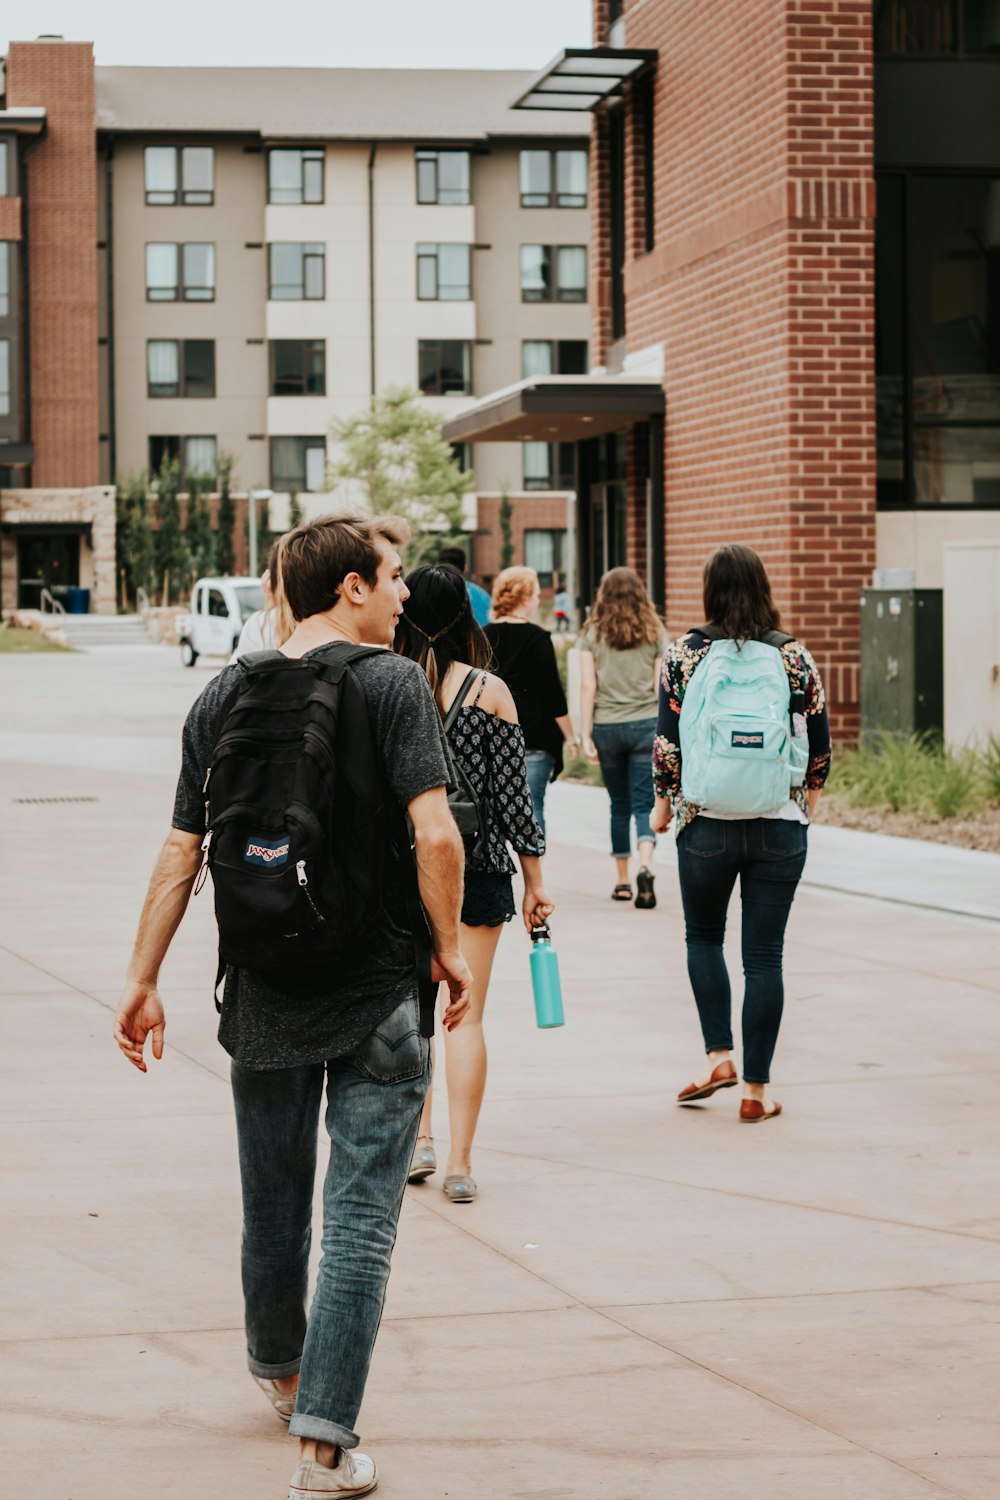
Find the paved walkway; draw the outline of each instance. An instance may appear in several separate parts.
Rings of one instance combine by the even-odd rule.
[[[698,1040],[668,847],[655,913],[612,906],[600,795],[567,786],[552,807],[557,843],[549,862],[569,1018],[565,1030],[539,1034],[532,1023],[524,936],[505,934],[489,1009],[491,1077],[476,1164],[482,1195],[473,1207],[449,1207],[434,1180],[407,1193],[387,1311],[361,1424],[388,1500],[644,1500],[718,1491],[756,1500],[998,1500],[997,1392],[1000,1381],[1000,1226],[996,1115],[1000,938],[994,922],[1000,858],[819,830],[789,936],[787,1009],[775,1080],[787,1114],[766,1131],[743,1132],[731,1094],[700,1110],[678,1111],[669,1101],[697,1064]],[[239,1206],[225,1057],[214,1041],[212,923],[208,898],[197,901],[167,962],[168,1057],[144,1079],[119,1061],[109,1029],[146,877],[170,815],[172,774],[166,747],[207,671],[184,672],[169,651],[140,647],[79,657],[0,658],[0,843],[0,1179],[6,1212],[0,1247],[1,1492],[23,1500],[283,1499],[294,1448],[244,1373],[237,1262]],[[975,917],[928,908],[957,904]]]

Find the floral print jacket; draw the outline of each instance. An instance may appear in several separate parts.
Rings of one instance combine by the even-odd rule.
[[[682,766],[680,744],[680,715],[687,687],[692,675],[709,650],[711,641],[697,628],[675,641],[664,656],[661,675],[657,729],[653,755],[653,780],[657,796],[669,799],[673,806],[677,834],[697,816],[701,808],[685,799],[682,790]],[[831,740],[825,693],[818,669],[809,651],[799,641],[792,640],[781,649],[791,692],[804,695],[809,744],[809,760],[803,788],[793,789],[792,800],[808,816],[806,791],[823,788],[829,774],[831,757]]]

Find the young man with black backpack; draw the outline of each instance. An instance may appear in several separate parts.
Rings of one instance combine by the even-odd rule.
[[[156,1059],[162,1056],[165,1021],[157,986],[158,971],[193,891],[212,873],[220,940],[221,1042],[231,1056],[244,1210],[242,1265],[249,1370],[301,1446],[288,1498],[365,1495],[378,1484],[375,1464],[356,1450],[356,1422],[381,1313],[397,1220],[428,1081],[435,980],[448,983],[447,1028],[458,1026],[468,1007],[471,976],[457,946],[464,860],[461,839],[447,806],[450,762],[428,681],[417,664],[388,651],[407,593],[398,552],[408,533],[401,521],[344,516],[308,522],[283,539],[281,584],[298,627],[280,652],[258,652],[227,668],[206,687],[187,717],[172,828],[152,878],[114,1031],[121,1052],[143,1073],[146,1038]],[[331,1154],[324,1187],[323,1257],[312,1311],[305,1311],[313,1185],[324,1080]]]

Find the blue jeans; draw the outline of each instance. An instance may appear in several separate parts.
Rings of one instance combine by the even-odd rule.
[[[723,951],[728,905],[738,875],[742,908],[742,950],[745,986],[742,1020],[744,1081],[767,1084],[783,1009],[783,940],[788,918],[807,855],[807,826],[798,822],[761,818],[726,821],[699,816],[681,831],[678,842],[678,865],[686,931],[688,973],[699,1012],[706,1052],[732,1049],[730,982]]]
[[[657,719],[651,718],[619,724],[594,724],[592,733],[611,807],[611,856],[627,858],[631,851],[631,821],[634,816],[637,841],[657,841],[649,825],[649,818],[655,801],[652,777],[652,755]]]
[[[312,1065],[259,1072],[231,1064],[243,1198],[242,1270],[249,1368],[260,1377],[275,1379],[300,1374],[291,1433],[351,1449],[360,1441],[354,1430],[381,1316],[397,1222],[429,1078],[429,1043],[420,1036],[417,1002],[414,997],[401,1004],[350,1056]],[[311,1310],[305,1311],[318,1126],[325,1076],[327,1097],[326,1124],[332,1148],[323,1188],[323,1253]]]
[[[544,835],[545,831],[544,810],[546,792],[555,764],[555,758],[551,753],[541,750],[527,750],[525,756],[527,776],[535,820]]]

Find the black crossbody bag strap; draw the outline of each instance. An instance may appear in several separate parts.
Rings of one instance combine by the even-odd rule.
[[[476,678],[481,675],[480,669],[474,668],[469,671],[453,701],[443,721],[443,731],[446,739],[454,725]]]

